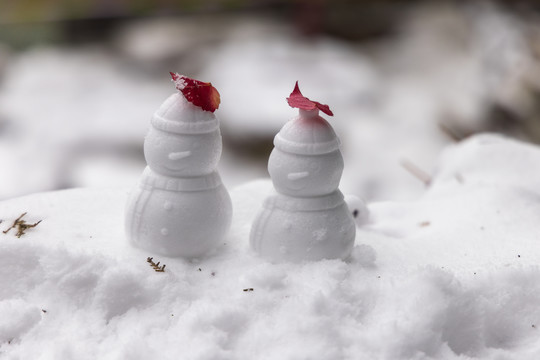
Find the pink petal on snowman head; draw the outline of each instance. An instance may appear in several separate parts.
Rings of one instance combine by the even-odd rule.
[[[318,102],[309,99],[301,94],[298,84],[297,80],[293,91],[287,99],[288,104],[292,107],[301,109],[306,110],[311,110],[318,109],[330,116],[334,116],[328,105],[322,104]]]
[[[214,112],[219,107],[220,101],[220,93],[208,82],[204,82],[175,73],[169,72],[176,87],[184,96],[188,101],[206,111]]]

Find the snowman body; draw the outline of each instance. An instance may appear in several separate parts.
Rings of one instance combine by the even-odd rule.
[[[291,197],[280,194],[275,194],[267,198],[253,226],[251,236],[251,247],[265,257],[273,261],[288,261],[292,262],[318,260],[322,259],[347,258],[351,252],[354,243],[355,231],[355,225],[351,222],[349,210],[343,200],[343,194],[338,190],[329,195],[308,199]]]
[[[223,185],[216,169],[221,153],[222,145],[218,122],[213,113],[201,110],[185,100],[181,94],[175,94],[168,98],[154,115],[151,122],[152,126],[145,140],[144,151],[148,166],[144,171],[138,186],[129,197],[126,210],[126,233],[132,245],[159,254],[168,256],[199,257],[206,254],[218,245],[228,231],[232,215],[232,204],[228,193]]]
[[[350,255],[355,240],[356,226],[342,195],[338,188],[343,168],[343,159],[339,150],[339,141],[329,123],[318,115],[318,110],[306,111],[300,109],[300,115],[286,124],[275,137],[274,142],[275,146],[269,158],[268,168],[275,190],[265,201],[253,224],[250,236],[251,247],[262,256],[273,261],[286,261],[297,262],[301,261],[339,258],[344,259]]]

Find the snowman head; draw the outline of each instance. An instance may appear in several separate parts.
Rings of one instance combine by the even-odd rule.
[[[155,113],[151,121],[152,126],[144,142],[144,154],[149,167],[157,173],[168,176],[199,176],[208,174],[214,171],[221,155],[222,144],[218,120],[212,112],[206,111],[188,102],[182,94],[176,93],[168,98]]]
[[[339,150],[339,140],[331,126],[328,122],[318,115],[319,110],[301,110],[298,117],[286,123],[274,139],[274,148],[269,159],[268,170],[274,185],[277,191],[286,195],[303,197],[318,196],[328,194],[334,191],[338,188],[344,165],[342,156]]]

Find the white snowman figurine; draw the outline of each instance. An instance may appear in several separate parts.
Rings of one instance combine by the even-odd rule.
[[[138,187],[129,196],[126,211],[126,231],[128,239],[133,246],[161,255],[176,257],[196,258],[205,255],[219,244],[229,229],[232,215],[232,206],[230,197],[221,180],[216,168],[221,155],[222,143],[218,120],[213,112],[219,105],[219,93],[209,84],[171,73],[179,92],[172,95],[162,104],[151,119],[151,127],[144,141],[144,154],[148,165],[143,173]]]
[[[299,108],[299,116],[286,123],[274,139],[274,148],[269,158],[268,170],[276,192],[266,199],[252,226],[250,237],[250,246],[258,253],[269,260],[277,262],[283,261],[300,262],[306,260],[332,259],[336,258],[345,259],[350,255],[354,244],[356,231],[355,223],[342,194],[338,188],[344,165],[339,140],[330,124],[318,114],[320,110],[329,115],[333,115],[328,106],[310,100],[302,96],[297,83],[288,100],[290,106]]]

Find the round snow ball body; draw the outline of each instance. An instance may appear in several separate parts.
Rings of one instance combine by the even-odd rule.
[[[365,201],[361,198],[355,195],[345,195],[345,201],[353,218],[358,226],[364,225],[368,223],[370,218],[370,213]]]
[[[213,131],[208,133],[196,134],[185,134],[169,133],[159,129],[152,127],[147,136],[144,143],[144,153],[148,166],[156,172],[163,175],[175,177],[179,176],[184,177],[199,176],[208,174],[216,170],[222,151],[221,135],[219,129]]]
[[[275,146],[269,158],[268,170],[276,190],[285,195],[305,197],[325,195],[334,191],[338,188],[344,165],[343,159],[339,147],[339,141],[334,131],[329,123],[318,115],[318,110],[312,111],[301,111],[299,116],[286,123],[274,139]]]
[[[353,250],[356,231],[355,225],[343,200],[341,193],[336,192],[331,195],[311,199],[305,198],[298,202],[298,198],[277,196],[264,203],[262,209],[254,223],[250,236],[250,245],[256,252],[272,262],[291,262],[314,261],[325,259],[347,259]]]
[[[293,154],[274,148],[270,156],[269,161],[268,170],[275,188],[278,192],[286,195],[307,197],[310,196],[318,196],[328,194],[334,191],[338,188],[343,168],[343,159],[340,151],[335,151],[326,154],[312,155]]]
[[[135,190],[132,197],[133,200],[128,203],[128,213],[134,214],[126,224],[126,230],[131,243],[135,246],[153,253],[173,257],[180,256],[188,258],[196,258],[204,256],[217,247],[230,226],[232,213],[231,200],[225,188],[222,184],[214,188],[201,191],[187,191],[177,192],[155,187],[151,191],[151,196],[147,196],[149,189],[145,185]],[[170,182],[164,182],[165,187]]]

